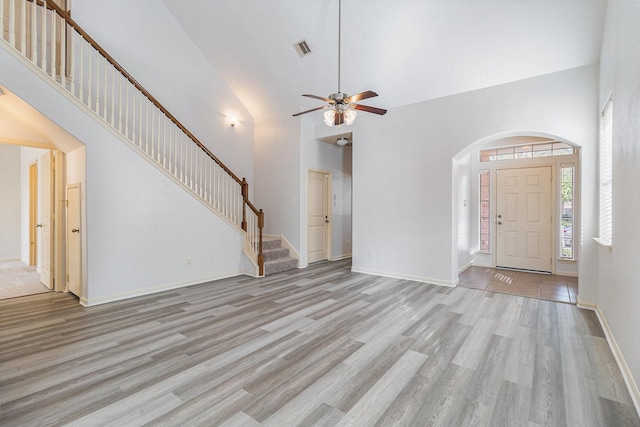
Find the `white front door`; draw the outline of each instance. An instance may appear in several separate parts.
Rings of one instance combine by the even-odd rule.
[[[308,263],[311,263],[323,260],[327,260],[329,255],[329,211],[328,207],[329,183],[329,174],[325,172],[315,171],[308,171],[308,215],[307,219],[308,229]]]
[[[81,198],[80,183],[67,186],[67,226],[66,230],[67,250],[67,271],[68,291],[81,298],[81,239],[80,202]]]
[[[551,194],[552,170],[551,166],[517,169],[502,169],[497,171],[497,179],[496,190],[497,198],[496,205],[497,253],[496,266],[501,267],[550,272],[552,268],[552,232],[552,199]]]
[[[40,156],[38,164],[39,168],[38,181],[39,179],[39,190],[38,188],[39,199],[38,203],[39,209],[40,240],[38,245],[39,251],[39,269],[41,282],[52,290],[51,271],[51,264],[52,232],[51,227],[52,223],[51,218],[51,151],[48,150]]]

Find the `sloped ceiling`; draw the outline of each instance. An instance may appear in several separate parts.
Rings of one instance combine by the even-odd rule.
[[[342,0],[342,33],[341,90],[349,95],[371,89],[381,96],[367,101],[368,105],[391,108],[596,63],[599,59],[606,2],[591,0]],[[167,7],[255,118],[270,116],[274,110],[292,113],[322,105],[321,101],[302,98],[303,92],[326,96],[337,91],[338,55],[338,0],[163,0]],[[307,41],[312,51],[311,55],[300,59],[292,45],[303,39]]]

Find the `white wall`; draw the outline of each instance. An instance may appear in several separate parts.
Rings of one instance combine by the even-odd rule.
[[[20,227],[20,147],[15,145],[10,145],[0,144],[0,260],[5,259],[19,259],[21,242]]]
[[[122,66],[240,178],[244,177],[253,185],[253,119],[220,76],[170,13],[163,2],[150,0],[137,0],[133,2],[125,0],[85,0],[72,3],[72,18],[89,33]],[[226,119],[232,115],[240,120],[237,126],[231,127]]]
[[[640,270],[638,246],[640,239],[640,194],[638,184],[640,180],[640,51],[636,48],[640,37],[640,2],[608,2],[600,70],[599,111],[603,108],[609,96],[613,95],[613,229],[611,252],[593,242],[592,238],[598,235],[596,218],[594,225],[584,237],[584,245],[589,247],[588,262],[582,262],[580,270],[581,301],[597,304],[604,314],[635,381],[636,385],[640,384],[640,336],[638,330],[640,323]],[[583,295],[582,290],[583,283],[595,291]],[[594,203],[593,215],[597,218],[597,199]]]
[[[452,158],[466,147],[489,136],[512,132],[536,132],[558,135],[583,147],[583,151],[592,155],[597,135],[597,66],[588,66],[390,110],[386,116],[359,115],[353,130],[355,139],[363,142],[362,148],[353,147],[353,270],[411,278],[439,284],[455,284],[457,279],[457,250],[452,233],[456,228],[453,219],[458,217],[455,200],[457,181],[453,182]],[[597,191],[591,184],[585,191]]]
[[[341,129],[328,127],[324,124],[318,125],[313,117],[306,117],[302,118],[304,124],[301,142],[301,187],[300,196],[302,208],[300,213],[301,235],[301,265],[307,265],[307,192],[308,170],[313,169],[326,171],[331,173],[331,221],[332,243],[330,259],[335,260],[350,257],[352,249],[351,231],[352,213],[352,202],[351,197],[352,189],[352,147],[341,147],[321,140],[320,138],[330,138],[337,139],[336,135],[349,129],[344,125]]]
[[[301,129],[300,120],[287,116],[276,116],[258,120],[255,126],[254,156],[259,160],[255,164],[255,202],[257,207],[263,209],[265,214],[265,234],[281,234],[301,253],[300,241],[301,237],[300,225],[301,199],[301,168],[300,151]]]

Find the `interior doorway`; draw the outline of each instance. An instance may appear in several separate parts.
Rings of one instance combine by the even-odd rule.
[[[330,204],[329,198],[331,193],[331,176],[330,172],[318,170],[308,170],[307,201],[308,206],[307,215],[308,238],[307,243],[307,258],[309,263],[327,260],[331,257],[331,213],[329,208]]]
[[[552,246],[553,214],[552,191],[552,167],[547,165],[542,167],[533,167],[496,170],[496,267],[509,268],[550,273],[553,269]]]
[[[3,139],[3,146],[18,150],[16,157],[12,156],[13,172],[2,184],[7,188],[11,186],[18,198],[7,201],[6,209],[18,216],[19,222],[15,225],[16,230],[9,243],[18,248],[0,264],[0,298],[9,298],[34,294],[53,290],[61,292],[66,290],[66,283],[63,279],[66,275],[64,238],[63,231],[65,227],[64,166],[65,154],[47,144],[36,142]]]

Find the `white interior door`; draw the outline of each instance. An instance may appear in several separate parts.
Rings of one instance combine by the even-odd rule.
[[[497,256],[496,263],[497,267],[501,267],[550,272],[552,267],[552,238],[552,203],[551,190],[552,170],[550,166],[518,169],[503,169],[497,171],[496,198]]]
[[[39,221],[40,239],[37,246],[39,251],[39,269],[41,282],[52,290],[51,271],[51,250],[52,246],[51,213],[51,151],[48,150],[40,156],[38,163],[39,171],[38,176],[39,186],[38,193]]]
[[[329,174],[325,172],[315,171],[308,171],[308,190],[307,194],[308,202],[308,216],[307,220],[308,228],[308,262],[310,263],[329,259],[329,203],[328,199],[329,191]]]
[[[68,291],[81,298],[81,226],[80,215],[81,203],[80,205],[81,197],[80,183],[67,186],[67,226],[66,231],[67,253],[67,271]]]

